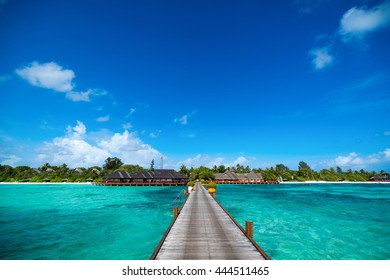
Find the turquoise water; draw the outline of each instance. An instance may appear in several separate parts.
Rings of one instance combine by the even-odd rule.
[[[88,185],[70,185],[0,185],[0,259],[97,259],[101,260],[110,259],[118,260],[123,259],[149,259],[159,241],[172,220],[172,207],[171,203],[184,187],[100,187]]]
[[[184,187],[97,187],[89,185],[61,185],[0,185],[0,259],[148,259],[157,245],[172,219],[172,202]],[[254,238],[265,251],[274,259],[390,259],[390,185],[377,185],[352,184],[346,185],[218,185],[217,198],[242,226],[246,220],[254,221]]]
[[[220,185],[217,192],[217,199],[241,225],[245,226],[245,220],[254,221],[254,238],[258,243],[272,259],[304,259],[308,260],[315,259],[351,259],[355,260],[364,259],[390,259],[390,185],[366,184],[332,184],[315,185]]]

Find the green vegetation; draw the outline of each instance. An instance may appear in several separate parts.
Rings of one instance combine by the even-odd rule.
[[[332,182],[343,181],[360,181],[362,182],[369,181],[370,178],[375,177],[384,178],[390,174],[383,170],[378,173],[374,171],[368,172],[363,169],[353,171],[350,169],[343,171],[340,167],[325,169],[318,171],[313,170],[306,162],[302,161],[298,165],[298,170],[291,170],[283,164],[278,164],[274,167],[266,168],[265,169],[257,168],[252,169],[248,166],[245,166],[238,164],[232,167],[226,167],[223,165],[217,166],[213,166],[213,168],[208,168],[203,166],[196,168],[188,168],[184,165],[182,165],[179,172],[187,176],[192,180],[201,179],[205,180],[214,179],[214,173],[222,173],[228,170],[237,173],[250,173],[252,170],[257,173],[261,173],[265,181],[271,180],[275,181],[281,179],[288,181],[302,182],[311,180],[316,181],[328,181]]]
[[[217,184],[213,182],[208,183],[208,187],[207,185],[208,188],[212,188],[216,189],[217,188]]]
[[[110,157],[105,160],[105,164],[103,165],[103,169],[109,170],[113,170],[117,169],[123,165],[123,163],[120,158],[114,157],[112,158]]]
[[[195,185],[195,182],[193,181],[191,181],[187,183],[187,186],[191,186],[191,187]]]
[[[180,173],[189,177],[193,184],[195,180],[208,181],[215,179],[214,173],[222,173],[228,170],[237,173],[248,173],[253,170],[254,172],[262,174],[264,180],[277,180],[282,179],[288,181],[304,182],[309,180],[318,181],[328,181],[332,182],[341,181],[368,181],[371,177],[383,178],[390,177],[386,171],[382,170],[378,173],[374,171],[369,172],[362,169],[354,171],[350,169],[344,171],[339,167],[314,171],[306,162],[302,161],[298,165],[298,170],[291,170],[283,164],[278,164],[274,167],[262,169],[252,169],[248,166],[237,165],[232,167],[226,167],[222,165],[209,168],[203,166],[196,168],[187,168],[184,164],[180,168]],[[138,165],[124,165],[120,159],[115,158],[107,158],[103,167],[95,166],[87,168],[82,167],[76,168],[70,168],[65,164],[58,166],[52,166],[47,163],[38,168],[33,168],[26,166],[18,166],[14,168],[7,165],[0,165],[0,182],[74,182],[101,181],[103,176],[119,169],[124,170],[130,173],[143,171],[145,169]],[[152,161],[151,166],[154,170],[154,161]]]
[[[101,177],[104,171],[101,167],[96,166],[88,168],[79,168],[71,169],[73,168],[68,168],[66,164],[59,166],[53,166],[46,164],[41,167],[37,168],[33,168],[26,166],[20,166],[13,168],[7,165],[0,165],[0,182],[32,182],[36,183],[41,182],[78,182],[97,181],[101,181]]]

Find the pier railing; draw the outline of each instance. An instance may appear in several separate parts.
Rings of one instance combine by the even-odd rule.
[[[180,210],[176,207],[173,208],[174,218],[158,244],[150,259],[247,259],[260,259],[269,260],[270,258],[260,246],[253,240],[253,223],[249,221],[246,222],[245,231],[240,225],[215,198],[209,197],[206,190],[202,187],[198,182],[195,191],[190,193],[180,208]],[[209,241],[206,232],[214,237]]]

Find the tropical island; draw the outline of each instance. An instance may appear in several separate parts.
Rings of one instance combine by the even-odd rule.
[[[349,182],[390,181],[390,174],[384,170],[378,172],[374,171],[367,171],[363,169],[357,170],[349,169],[345,171],[340,167],[325,169],[318,171],[313,170],[305,161],[299,162],[297,170],[293,170],[282,164],[278,164],[274,167],[268,167],[264,169],[245,166],[238,164],[234,166],[215,165],[211,168],[203,166],[197,167],[188,167],[182,164],[178,172],[191,180],[214,180],[221,181],[224,176],[233,176],[244,179],[246,178],[254,180],[251,176],[257,175],[253,178],[269,182],[283,181],[292,182],[320,181],[333,182],[340,182],[345,181]],[[121,159],[114,157],[108,157],[102,166],[70,168],[65,163],[59,166],[51,165],[47,163],[37,168],[26,166],[20,166],[14,167],[7,165],[0,165],[0,182],[26,182],[34,183],[49,182],[53,183],[100,182],[106,177],[116,171],[121,170],[131,173],[143,172],[147,170],[154,171],[154,160],[151,161],[149,170],[137,164],[124,164]]]

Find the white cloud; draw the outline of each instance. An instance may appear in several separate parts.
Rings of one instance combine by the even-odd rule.
[[[309,53],[309,55],[312,56],[312,63],[315,69],[320,70],[328,66],[330,66],[333,61],[333,57],[329,54],[329,47],[322,47],[324,48],[320,48],[312,49]]]
[[[246,164],[245,165],[249,164],[250,160],[243,156],[239,156],[234,160],[228,160],[225,158],[221,156],[212,157],[206,154],[205,155],[199,154],[192,158],[188,158],[178,163],[178,166],[181,166],[183,164],[187,166],[197,167],[201,166],[205,166],[211,168],[215,165],[217,166],[221,165],[225,165],[226,167],[230,166],[232,167],[237,165],[238,164],[242,165]]]
[[[128,130],[132,128],[133,126],[129,121],[128,123],[122,124],[122,128],[126,130]]]
[[[136,112],[136,108],[131,108],[129,112],[126,116],[126,117],[130,117],[131,116]]]
[[[157,130],[155,131],[150,133],[149,136],[152,138],[156,138],[161,134],[162,130]]]
[[[100,137],[96,132],[92,138],[87,132],[86,126],[82,122],[78,121],[75,127],[68,126],[66,135],[62,137],[55,137],[52,141],[46,142],[37,150],[38,154],[38,164],[42,164],[46,162],[57,165],[65,163],[72,167],[85,166],[102,165],[107,157],[120,157],[124,163],[132,163],[147,166],[153,158],[158,158],[162,155],[151,146],[142,142],[135,133],[129,133],[127,130],[122,133],[109,134],[105,133]]]
[[[80,139],[85,137],[86,133],[86,127],[82,122],[78,121],[77,120],[77,125],[74,127],[72,127],[69,125],[66,130],[67,131],[67,135],[69,138],[76,139]]]
[[[343,16],[340,22],[340,33],[344,40],[348,41],[351,39],[360,39],[364,37],[367,33],[376,31],[380,29],[384,28],[390,25],[390,1],[386,1],[370,9],[366,7],[354,7],[348,10]]]
[[[64,163],[65,163],[72,167],[85,166],[101,165],[106,158],[110,156],[110,153],[96,146],[92,145],[85,140],[86,136],[86,127],[82,122],[78,121],[75,127],[68,126],[66,136],[54,138],[51,142],[44,142],[43,146],[38,149],[38,160],[41,164],[47,162],[58,165]]]
[[[359,41],[365,37],[369,33],[374,32],[387,27],[390,26],[390,0],[387,0],[380,4],[371,8],[363,7],[354,7],[345,12],[340,21],[338,31],[331,36],[328,37],[327,47],[317,48],[312,49],[308,54],[313,57],[312,62],[315,69],[320,70],[331,65],[335,58],[330,53],[330,47],[333,46],[341,41],[348,43],[352,41]]]
[[[4,165],[17,166],[15,165],[23,159],[15,155],[7,155],[2,157],[3,159],[1,163],[1,165]]]
[[[17,69],[16,72],[19,76],[29,82],[31,85],[44,88],[66,93],[73,90],[74,86],[73,79],[75,78],[75,74],[72,70],[66,69],[59,65],[54,62],[45,63],[41,64],[34,61],[30,65],[23,68]]]
[[[130,133],[126,130],[123,134],[116,133],[108,140],[103,140],[98,143],[99,147],[109,152],[113,155],[120,157],[124,162],[131,163],[135,163],[147,166],[153,158],[159,158],[162,154],[149,145],[144,143],[137,137],[136,133]]]
[[[194,110],[194,111],[179,118],[175,118],[174,121],[175,123],[179,123],[183,125],[186,125],[188,123],[188,119],[196,114],[196,110]]]
[[[34,86],[48,89],[63,93],[65,93],[66,98],[76,102],[80,101],[84,101],[86,102],[90,101],[90,96],[102,96],[107,94],[106,90],[98,89],[89,89],[86,91],[74,91],[75,85],[73,81],[75,77],[75,72],[69,69],[65,69],[61,66],[54,62],[45,63],[41,63],[34,61],[28,66],[15,70],[16,73],[22,78]]]
[[[109,121],[110,117],[109,115],[105,115],[107,116],[103,116],[96,119],[96,121],[101,122],[105,122]]]
[[[66,94],[66,98],[76,102],[82,101],[89,102],[90,100],[90,96],[102,96],[107,94],[108,93],[104,90],[100,89],[88,89],[88,90],[84,92],[80,91],[80,92],[75,91],[67,92]]]
[[[384,134],[386,136],[390,136],[390,131],[385,131]]]
[[[339,156],[334,160],[334,164],[341,167],[357,165],[362,165],[363,163],[363,159],[359,157],[358,158],[358,154],[354,152],[353,152],[346,156]]]
[[[241,164],[239,165],[243,165],[247,163],[248,163],[248,159],[243,156],[239,156],[234,162],[234,165]]]
[[[390,148],[386,148],[385,151],[382,152],[382,153],[384,157],[384,159],[389,160],[390,160]]]
[[[362,156],[355,152],[352,152],[345,156],[341,155],[337,156],[334,160],[330,161],[327,165],[331,167],[335,167],[337,166],[350,168],[355,169],[364,168],[371,165],[378,164],[385,162],[390,161],[390,149],[386,148],[384,151],[366,156],[366,157]]]
[[[183,164],[187,166],[197,167],[201,166],[205,166],[210,168],[216,165],[218,166],[223,164],[225,163],[223,163],[225,159],[222,157],[217,157],[213,158],[208,155],[203,155],[199,154],[192,158],[188,158],[185,160],[178,163],[178,166],[181,166]]]
[[[179,118],[175,118],[174,122],[176,122],[174,123],[178,122],[183,125],[186,125],[188,121],[187,118],[188,120],[188,116],[186,115],[182,116],[184,117]]]

